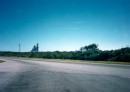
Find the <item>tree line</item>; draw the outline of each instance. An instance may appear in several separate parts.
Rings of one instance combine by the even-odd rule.
[[[130,62],[130,47],[125,47],[120,49],[114,50],[109,50],[103,51],[99,49],[97,44],[91,44],[80,48],[80,50],[76,51],[69,51],[71,52],[64,51],[60,52],[62,51],[46,52],[14,52],[2,51],[0,52],[0,56],[8,56],[13,57],[11,56],[19,57],[23,57],[36,58],[40,58],[55,59],[66,59],[81,60],[87,60],[102,61],[117,61]]]

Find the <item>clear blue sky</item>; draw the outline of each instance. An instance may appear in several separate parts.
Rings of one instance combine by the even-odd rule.
[[[130,0],[0,0],[0,51],[18,51],[18,45],[20,42],[21,46],[21,50],[24,51],[30,51],[34,45],[38,42],[39,43],[40,51],[57,51],[55,50],[64,51],[74,51],[79,49],[80,47],[94,43],[98,44],[100,49],[105,50],[116,49],[127,46],[130,46]]]

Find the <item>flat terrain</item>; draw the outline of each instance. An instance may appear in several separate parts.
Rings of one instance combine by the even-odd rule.
[[[5,58],[1,57],[0,60],[3,60],[7,62],[0,63],[0,92],[130,92],[130,65],[112,64],[106,64],[86,63],[76,63],[64,62],[60,61],[58,62],[54,62],[51,60],[44,60],[36,61],[38,60],[21,59],[9,58]]]

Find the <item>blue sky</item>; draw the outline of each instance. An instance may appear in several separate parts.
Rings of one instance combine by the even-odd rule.
[[[94,43],[98,44],[100,49],[105,50],[116,49],[127,46],[130,46],[130,1],[128,0],[0,0],[0,51],[18,51],[18,45],[20,42],[21,46],[21,50],[24,51],[31,51],[32,47],[38,42],[39,43],[40,51],[57,51],[55,50],[64,51],[74,51],[79,49],[80,47]]]

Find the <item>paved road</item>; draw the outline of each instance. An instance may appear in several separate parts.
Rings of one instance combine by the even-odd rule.
[[[3,63],[0,63],[0,92],[130,92],[130,65],[115,65],[97,64],[83,63],[79,64],[75,63],[53,62],[43,61],[37,61],[17,59],[7,58],[0,58],[1,59],[7,61]]]

